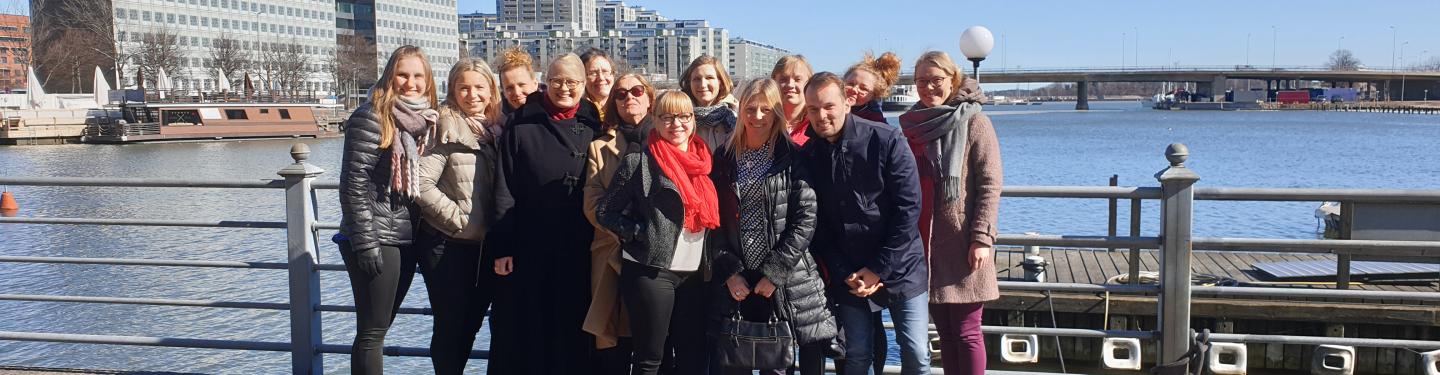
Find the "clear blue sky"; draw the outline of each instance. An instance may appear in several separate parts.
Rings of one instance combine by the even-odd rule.
[[[806,55],[819,70],[840,70],[857,60],[865,50],[892,50],[901,55],[907,70],[913,59],[927,49],[941,49],[958,56],[958,34],[969,25],[986,25],[996,36],[997,47],[982,67],[1030,67],[1121,66],[1123,40],[1126,66],[1135,66],[1138,30],[1138,61],[1141,66],[1180,65],[1233,65],[1246,63],[1246,40],[1249,33],[1249,64],[1269,67],[1274,49],[1276,64],[1320,66],[1341,43],[1369,67],[1390,68],[1392,53],[1392,24],[1404,49],[1405,65],[1413,64],[1425,49],[1427,57],[1440,55],[1440,0],[1376,1],[1128,1],[1124,2],[1034,1],[929,1],[771,0],[687,1],[630,0],[625,3],[658,10],[671,19],[706,19],[714,26],[728,28],[731,35],[757,40]],[[459,12],[495,12],[494,0],[459,0]]]

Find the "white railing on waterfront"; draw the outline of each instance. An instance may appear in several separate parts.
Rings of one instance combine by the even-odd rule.
[[[1169,165],[1157,175],[1160,187],[1005,186],[1003,197],[1132,200],[1132,230],[1129,236],[1106,236],[1042,236],[1001,234],[996,245],[1108,248],[1157,249],[1161,251],[1160,285],[1107,285],[1000,281],[1001,290],[1022,291],[1158,295],[1160,324],[1154,331],[994,326],[982,328],[991,334],[1158,340],[1162,362],[1172,361],[1189,350],[1191,295],[1217,296],[1357,298],[1433,302],[1440,301],[1440,293],[1352,290],[1327,290],[1262,287],[1221,287],[1191,286],[1191,249],[1218,250],[1242,249],[1337,254],[1341,289],[1347,284],[1349,257],[1359,254],[1434,260],[1440,258],[1440,241],[1314,240],[1192,237],[1191,225],[1194,200],[1291,201],[1339,201],[1346,210],[1358,203],[1440,204],[1440,190],[1196,188],[1197,175],[1183,165],[1188,155],[1183,145],[1175,144],[1166,152]],[[308,146],[299,143],[290,151],[295,163],[279,171],[282,180],[197,180],[175,179],[0,177],[0,185],[172,188],[265,189],[285,190],[286,221],[113,219],[45,217],[0,217],[0,224],[95,225],[287,229],[288,261],[278,263],[198,260],[0,256],[0,263],[35,263],[289,270],[289,303],[91,296],[0,294],[0,300],[18,301],[226,308],[290,311],[291,341],[281,342],[29,332],[0,332],[0,340],[291,352],[294,374],[323,374],[322,354],[348,354],[349,345],[326,344],[321,337],[321,312],[355,312],[354,306],[320,304],[319,271],[344,271],[343,265],[317,263],[318,230],[338,230],[339,224],[317,222],[315,189],[338,189],[338,183],[315,180],[324,171],[308,163]],[[1210,336],[1216,342],[1305,344],[1420,349],[1440,349],[1440,341],[1217,333]],[[1161,229],[1159,237],[1138,236],[1139,210],[1141,200],[1161,201]],[[386,347],[387,356],[428,356],[428,348]],[[399,314],[431,314],[429,308],[401,308]],[[1138,272],[1138,256],[1129,257],[1132,277]],[[486,358],[488,350],[474,350],[471,357]]]

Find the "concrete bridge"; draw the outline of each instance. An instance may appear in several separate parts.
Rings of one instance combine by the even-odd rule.
[[[1385,100],[1425,100],[1440,97],[1440,72],[1424,72],[1397,70],[1383,70],[1333,71],[1318,67],[1286,67],[1264,68],[1249,66],[1145,67],[1108,68],[992,69],[988,70],[981,66],[980,81],[984,83],[1042,83],[1075,82],[1078,110],[1088,109],[1089,84],[1099,82],[1188,82],[1196,84],[1196,93],[1208,96],[1214,101],[1222,101],[1228,80],[1264,81],[1268,90],[1302,89],[1311,87],[1308,82],[1318,81],[1329,87],[1352,87],[1358,83],[1364,83],[1377,90],[1379,97]],[[906,71],[899,79],[899,84],[913,84],[913,75]]]

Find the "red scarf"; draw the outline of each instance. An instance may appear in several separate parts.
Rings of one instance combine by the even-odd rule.
[[[714,229],[719,227],[718,202],[716,189],[709,176],[712,167],[710,150],[701,137],[690,136],[688,151],[682,151],[676,146],[667,141],[662,140],[657,130],[651,129],[649,135],[648,146],[665,176],[671,179],[677,187],[685,209],[684,226],[690,233],[698,232],[704,229]]]
[[[547,95],[542,100],[542,106],[550,117],[551,120],[557,121],[570,119],[575,117],[579,107],[578,102],[577,105],[568,109],[562,109],[555,106]]]
[[[808,119],[802,119],[801,122],[789,131],[789,136],[793,142],[800,146],[804,146],[809,138],[805,131],[809,128],[809,123]]]

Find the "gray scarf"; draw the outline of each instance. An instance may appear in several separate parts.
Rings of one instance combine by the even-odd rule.
[[[726,101],[721,102],[710,106],[699,106],[694,108],[697,127],[709,128],[714,127],[718,127],[723,130],[723,134],[731,134],[736,126],[737,118],[736,113],[732,106]]]
[[[438,112],[430,107],[428,101],[412,102],[402,97],[397,101],[392,113],[399,131],[396,135],[400,145],[392,150],[392,179],[390,187],[396,191],[407,196],[412,196],[419,191],[419,180],[416,175],[419,169],[419,160],[427,148],[436,130],[434,125],[438,119]]]
[[[965,148],[968,141],[968,132],[971,119],[982,111],[981,104],[985,99],[978,86],[972,80],[968,80],[954,98],[945,104],[929,108],[918,108],[918,105],[899,117],[900,125],[911,144],[924,143],[926,160],[937,174],[935,183],[941,198],[938,202],[945,203],[953,202],[959,197],[962,183],[961,179],[965,165]]]

